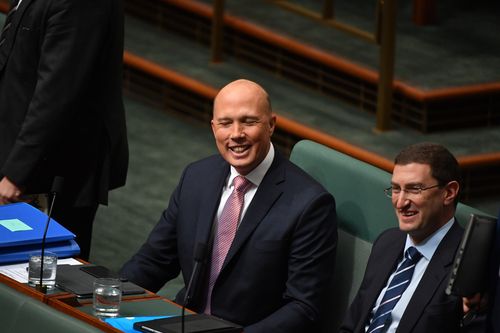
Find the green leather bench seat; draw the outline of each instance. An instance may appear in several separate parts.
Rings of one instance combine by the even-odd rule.
[[[385,196],[383,190],[390,186],[391,175],[387,172],[332,149],[308,140],[304,140],[297,143],[293,148],[290,159],[313,177],[335,196],[339,228],[359,238],[372,243],[383,230],[397,225],[397,221],[393,211],[391,200]]]
[[[84,322],[60,312],[41,302],[11,288],[0,282],[0,323],[1,327],[0,331],[3,333],[25,333],[40,332],[63,333],[102,333],[102,331]]]
[[[20,293],[0,282],[0,321],[1,329],[0,331],[8,333],[9,332],[14,332],[13,327],[19,310],[22,306],[26,300],[26,295],[21,295],[25,297],[20,297]]]
[[[332,308],[328,310],[328,314],[336,314],[331,318],[330,331],[335,332],[343,319],[344,313],[358,289],[362,279],[373,242],[382,231],[398,225],[390,199],[384,195],[383,190],[390,186],[391,174],[383,170],[327,147],[304,139],[296,144],[291,153],[290,160],[299,166],[324,186],[336,199],[339,232],[336,266],[336,272],[333,283]],[[484,214],[480,211],[471,207],[459,203],[456,215],[459,222],[464,226],[468,221],[471,213]]]
[[[327,312],[336,314],[328,323],[334,327],[332,331],[336,331],[342,320],[345,312],[361,283],[372,244],[381,231],[397,225],[390,199],[385,196],[383,189],[389,186],[391,177],[389,173],[327,147],[308,140],[302,140],[295,145],[291,153],[290,160],[299,166],[324,186],[335,197],[338,221],[338,241],[336,266],[331,304],[332,309]]]

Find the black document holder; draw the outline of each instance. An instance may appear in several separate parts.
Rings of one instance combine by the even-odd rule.
[[[244,330],[242,327],[227,321],[208,315],[202,314],[186,315],[185,318],[184,333],[240,333]],[[176,316],[177,317],[164,318],[134,323],[134,329],[143,332],[152,333],[150,332],[161,333],[181,333],[181,323],[182,317]]]
[[[96,278],[96,277],[89,274],[79,269],[83,265],[57,265],[56,282],[57,287],[74,294],[78,297],[86,298],[87,297],[92,297],[93,293],[93,284]],[[129,281],[122,282],[122,295],[128,295],[141,294],[146,293],[144,289]]]
[[[467,225],[459,247],[457,251],[446,291],[447,295],[471,296],[479,292],[483,292],[487,285],[487,280],[489,271],[490,255],[493,245],[495,237],[497,219],[486,216],[471,214],[471,217]]]

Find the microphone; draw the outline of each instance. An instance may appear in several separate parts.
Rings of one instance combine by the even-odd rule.
[[[185,321],[191,321],[190,332],[207,333],[240,333],[244,330],[240,325],[206,314],[193,314],[185,317],[185,309],[192,297],[192,290],[194,286],[199,279],[199,276],[207,255],[208,247],[206,243],[197,243],[193,254],[194,262],[193,270],[189,279],[183,301],[181,316],[170,317],[139,322],[134,323],[133,328],[142,332],[167,332],[185,333]],[[179,321],[182,322],[179,328]]]
[[[42,293],[46,293],[48,287],[43,285],[43,274],[44,258],[46,242],[46,238],[51,216],[55,201],[57,193],[61,193],[63,188],[64,178],[60,176],[56,176],[53,181],[51,189],[49,193],[47,194],[49,198],[50,203],[47,220],[42,239],[41,247],[40,266],[40,280],[38,285],[36,285],[36,289]],[[50,196],[53,198],[50,201]]]
[[[196,245],[194,253],[194,261],[195,261],[192,273],[189,280],[184,297],[182,306],[181,319],[181,332],[184,333],[185,313],[185,309],[190,300],[192,299],[191,290],[193,288],[194,282],[199,274],[203,263],[205,259],[207,251],[207,244],[199,242]]]

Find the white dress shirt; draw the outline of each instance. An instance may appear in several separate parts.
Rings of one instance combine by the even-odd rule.
[[[254,169],[246,175],[244,177],[248,179],[253,185],[249,188],[245,194],[244,201],[244,205],[241,212],[239,222],[240,224],[261,182],[271,165],[274,158],[275,152],[272,143],[268,152],[266,156],[262,162]],[[215,225],[217,225],[217,222],[220,217],[225,204],[231,194],[233,190],[234,186],[233,182],[235,177],[240,175],[232,165],[230,168],[230,173],[226,181],[226,183],[223,189],[221,198],[216,217]]]

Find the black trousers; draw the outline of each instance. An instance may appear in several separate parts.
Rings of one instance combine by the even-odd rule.
[[[57,198],[53,210],[52,217],[59,223],[76,235],[76,241],[80,247],[81,251],[78,257],[84,260],[88,261],[90,252],[93,224],[96,213],[97,212],[98,204],[92,205],[94,206],[76,207],[70,205],[63,199]]]

